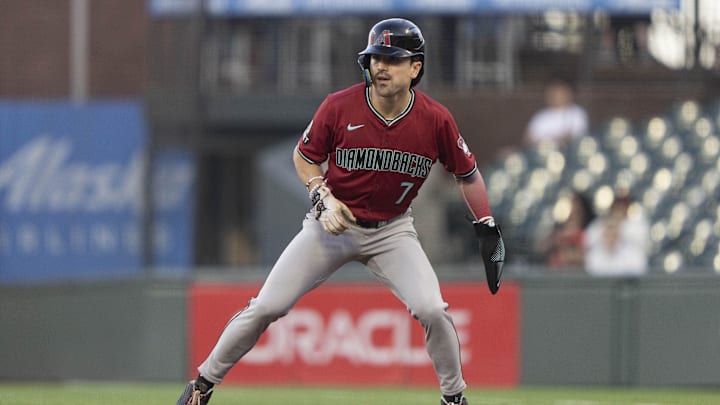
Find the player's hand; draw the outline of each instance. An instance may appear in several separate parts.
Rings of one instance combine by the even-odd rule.
[[[345,204],[333,196],[330,189],[324,185],[319,187],[318,191],[320,195],[320,199],[315,206],[315,216],[321,223],[325,231],[333,235],[339,235],[349,228],[356,220],[356,218]]]

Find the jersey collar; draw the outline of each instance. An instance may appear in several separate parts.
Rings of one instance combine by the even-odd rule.
[[[404,111],[399,115],[391,120],[388,120],[384,117],[375,109],[370,100],[370,87],[365,87],[365,94],[366,102],[371,111],[382,121],[388,126],[390,126],[397,122],[408,114],[411,110],[414,104],[415,94],[413,89],[410,89],[411,97],[410,101],[408,105]]]

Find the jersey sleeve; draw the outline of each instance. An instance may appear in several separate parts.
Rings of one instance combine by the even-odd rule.
[[[304,131],[298,143],[297,150],[303,158],[310,163],[319,164],[327,160],[328,156],[332,149],[333,138],[332,133],[334,112],[329,98],[326,98],[317,109],[312,119]]]
[[[450,114],[447,112],[440,125],[438,142],[439,152],[439,159],[447,171],[454,174],[456,177],[461,178],[469,177],[477,171],[477,167],[475,158],[460,133],[454,120]]]

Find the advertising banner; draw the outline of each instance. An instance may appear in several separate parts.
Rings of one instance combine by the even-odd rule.
[[[538,0],[534,1],[520,0],[369,0],[361,1],[339,0],[285,0],[269,1],[247,0],[148,0],[148,8],[151,15],[158,17],[190,15],[200,13],[217,16],[233,15],[238,16],[251,16],[260,15],[289,17],[299,14],[327,15],[325,14],[364,15],[371,13],[404,13],[417,14],[450,13],[461,14],[534,13],[549,10],[563,10],[579,12],[603,11],[613,14],[648,14],[656,9],[679,9],[679,0]]]
[[[155,265],[185,271],[190,263],[191,201],[193,178],[192,160],[182,152],[160,154],[151,169],[152,174],[154,221],[150,228],[143,225],[143,191],[146,175],[146,130],[140,102],[94,102],[79,106],[64,102],[0,102],[0,282],[93,279],[136,274],[141,271],[143,254],[143,229],[152,229],[150,243]]]
[[[302,298],[289,314],[271,325],[257,344],[226,376],[225,383],[252,384],[300,384],[315,385],[338,384],[344,385],[437,386],[437,380],[424,345],[424,330],[397,298],[383,286],[375,284],[333,284],[322,285]],[[519,383],[520,341],[520,298],[518,286],[507,282],[496,296],[491,296],[485,283],[443,283],[442,290],[461,341],[464,378],[471,386],[514,386]],[[189,315],[190,357],[190,377],[197,374],[196,367],[205,359],[228,320],[245,306],[258,291],[259,285],[195,284],[190,291]]]

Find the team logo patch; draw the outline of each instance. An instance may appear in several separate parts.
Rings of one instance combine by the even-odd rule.
[[[307,127],[304,131],[302,135],[302,140],[303,144],[306,144],[310,142],[309,133],[311,129],[313,122],[313,120],[311,120]]]
[[[387,30],[384,30],[382,33],[382,40],[380,45],[382,45],[388,47],[392,46],[391,41],[391,31]]]
[[[470,157],[472,154],[469,148],[460,134],[458,134],[458,138],[457,143],[458,148],[462,150],[466,155],[466,156]]]

